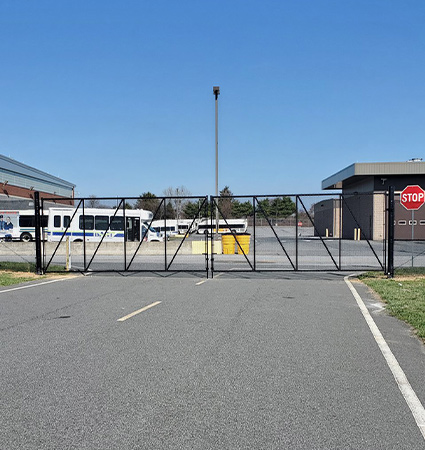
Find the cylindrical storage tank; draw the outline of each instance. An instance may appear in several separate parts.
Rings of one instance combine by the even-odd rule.
[[[250,233],[236,234],[237,244],[236,242],[237,250],[238,254],[243,255],[243,254],[247,255],[249,253],[250,239]]]
[[[225,233],[227,234],[222,234],[222,248],[223,254],[235,254],[235,240],[234,235],[230,233]]]

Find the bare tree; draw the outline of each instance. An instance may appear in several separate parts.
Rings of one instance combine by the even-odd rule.
[[[189,190],[183,185],[177,188],[169,187],[163,191],[165,197],[171,197],[170,202],[174,210],[176,219],[182,218],[185,205],[188,203],[188,199],[185,199],[185,197],[189,197],[191,194]]]
[[[92,208],[99,208],[100,206],[100,202],[97,198],[96,195],[90,195],[88,200],[86,202],[86,206]]]

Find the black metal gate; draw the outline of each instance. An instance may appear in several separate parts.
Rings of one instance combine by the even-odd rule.
[[[387,271],[387,194],[358,194],[348,195],[337,194],[325,196],[321,194],[272,196],[211,197],[211,221],[217,223],[215,233],[212,237],[213,245],[217,245],[220,234],[222,247],[212,252],[211,259],[211,272],[264,271],[321,271],[372,270]],[[238,211],[248,214],[247,229],[238,231],[232,227],[232,222],[241,216]],[[235,251],[224,249],[223,246],[232,245],[233,241]]]
[[[43,232],[45,238],[42,242],[42,272],[61,270],[64,266],[69,270],[84,272],[209,272],[208,235],[196,241],[190,238],[200,217],[207,215],[208,205],[208,197],[165,197],[139,198],[116,198],[74,199],[74,208],[58,203],[48,209],[48,227]],[[44,198],[41,200],[40,215],[44,214],[46,203],[59,200]],[[139,204],[147,209],[133,208]]]
[[[40,272],[56,271],[63,268],[83,272],[190,272],[205,273],[206,277],[218,272],[349,271],[370,270],[387,271],[387,224],[388,194],[349,194],[334,194],[198,197],[107,198],[71,199],[73,206],[61,203],[62,200],[45,198],[35,202],[36,219],[48,211],[48,225],[37,238],[37,250],[40,254],[40,260],[37,264]]]

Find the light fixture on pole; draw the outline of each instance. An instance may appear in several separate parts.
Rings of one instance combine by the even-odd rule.
[[[218,96],[220,93],[220,86],[213,86],[213,92],[215,96],[215,182],[216,188],[215,193],[217,203],[218,201]],[[219,218],[218,207],[216,207],[216,234],[218,234],[219,222]]]

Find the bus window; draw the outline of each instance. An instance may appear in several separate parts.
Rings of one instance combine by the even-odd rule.
[[[86,216],[81,215],[79,218],[79,228],[82,230],[84,230],[84,224],[86,230],[93,230],[94,228],[94,216],[90,215],[84,215]]]
[[[70,226],[70,216],[64,216],[64,227],[66,228]]]
[[[19,218],[19,226],[22,228],[28,227],[33,228],[35,227],[35,216],[33,215],[20,215]],[[45,216],[41,216],[41,225],[42,227],[47,228],[48,224],[48,216],[44,215]]]
[[[26,215],[21,215],[19,218],[19,226],[22,227],[34,227],[35,225],[35,220],[34,216]]]
[[[124,218],[119,216],[117,217],[118,216],[111,218],[111,222],[110,229],[113,231],[123,231],[124,229]]]
[[[56,228],[60,228],[61,226],[61,216],[57,215],[55,215],[54,218],[54,227]]]
[[[95,229],[98,230],[108,230],[109,226],[109,216],[95,216]]]

